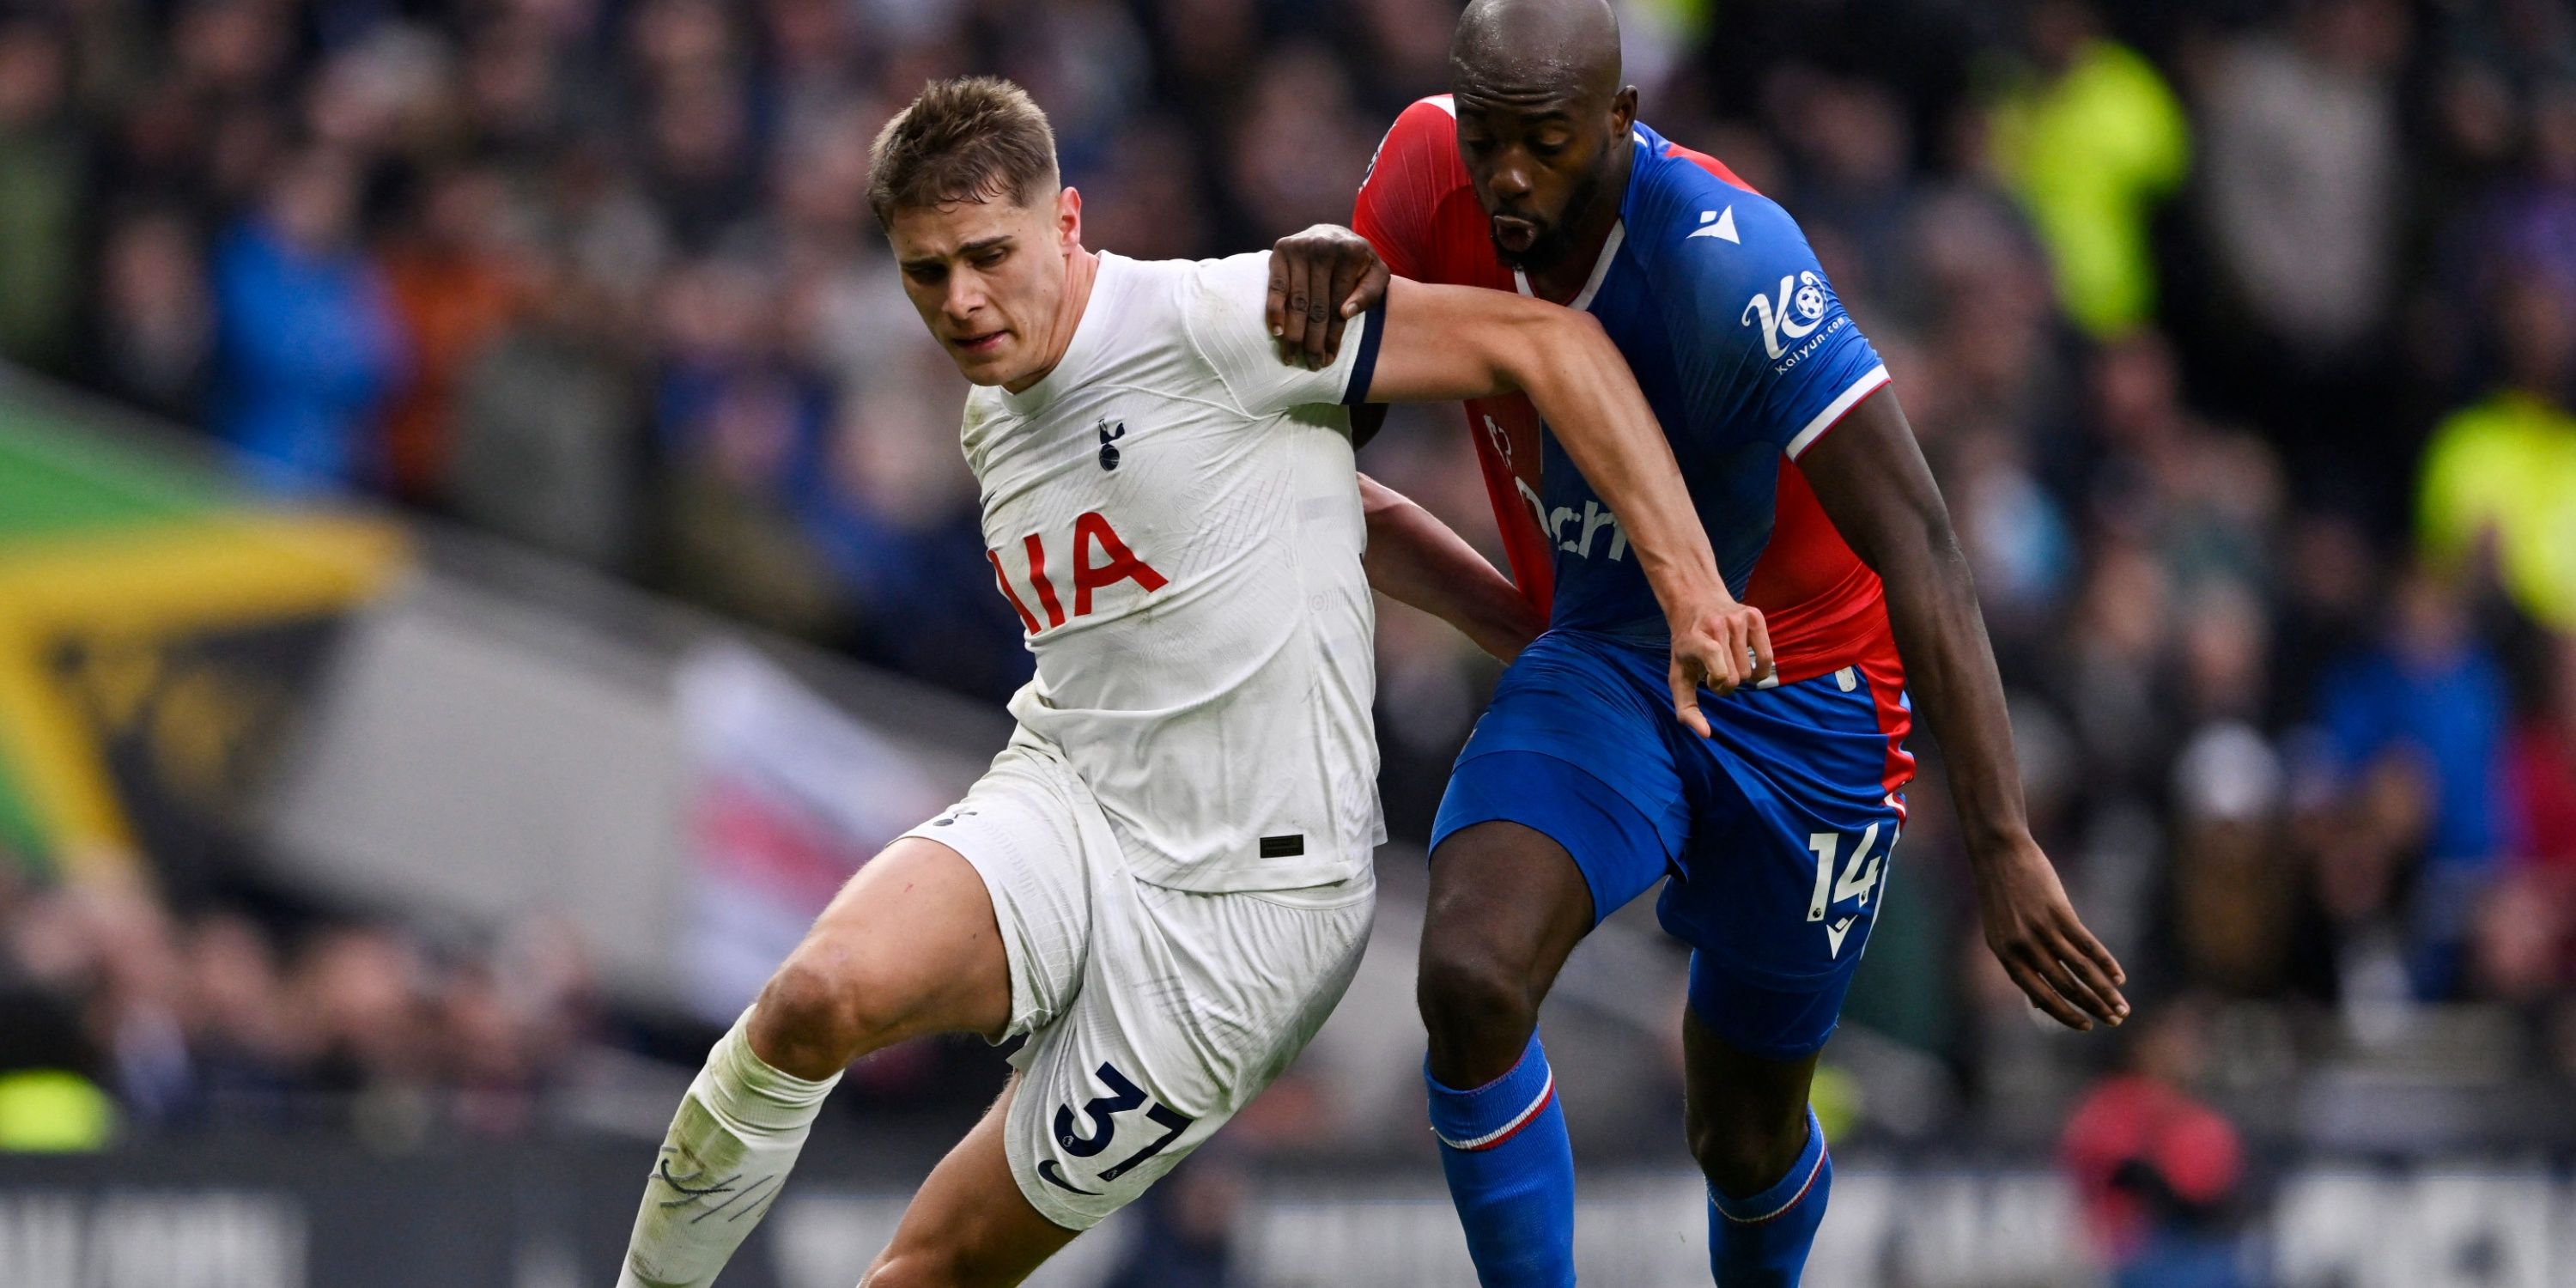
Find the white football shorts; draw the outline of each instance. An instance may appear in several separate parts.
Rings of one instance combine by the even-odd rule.
[[[1089,789],[1044,741],[1022,732],[959,803],[907,834],[949,845],[978,869],[992,898],[1011,973],[1011,1035],[1028,1038],[1011,1059],[1021,1076],[1004,1130],[1009,1164],[1023,1194],[1044,1218],[1072,1230],[1087,1229],[1144,1192],[1283,1072],[1322,1025],[1354,977],[1374,913],[1374,878],[1368,872],[1334,885],[1287,891],[1192,893],[1139,882]]]

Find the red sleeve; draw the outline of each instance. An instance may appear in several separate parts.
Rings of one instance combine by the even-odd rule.
[[[1453,185],[1442,164],[1456,165],[1455,120],[1437,99],[1425,98],[1410,105],[1395,119],[1375,154],[1355,200],[1352,228],[1370,241],[1395,275],[1430,281],[1436,211]]]
[[[1382,142],[1356,199],[1352,227],[1370,241],[1395,274],[1419,281],[1512,290],[1514,280],[1492,250],[1484,216],[1458,151],[1454,118],[1446,95],[1418,100],[1399,115]],[[1465,403],[1465,420],[1517,588],[1543,619],[1550,610],[1554,545],[1537,516],[1542,433],[1539,418],[1524,396],[1517,393]]]

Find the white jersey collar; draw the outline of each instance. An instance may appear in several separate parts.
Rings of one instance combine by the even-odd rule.
[[[1576,310],[1587,309],[1600,287],[1624,239],[1624,218],[1614,224],[1581,290],[1566,306]],[[1529,281],[1521,269],[1515,267],[1512,272],[1516,288],[1521,295],[1535,297]]]

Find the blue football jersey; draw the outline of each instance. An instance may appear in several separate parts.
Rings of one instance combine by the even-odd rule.
[[[1797,224],[1777,203],[1733,182],[1640,123],[1632,136],[1635,154],[1618,224],[1574,306],[1591,311],[1624,354],[1670,442],[1731,591],[1743,598],[1759,561],[1800,559],[1806,552],[1772,548],[1781,463],[1794,459],[1851,407],[1889,379],[1879,357],[1842,305]],[[1557,549],[1552,625],[1660,641],[1666,633],[1660,608],[1607,508],[1551,434],[1545,442],[1542,493],[1546,533]],[[1815,557],[1850,559],[1835,539]]]

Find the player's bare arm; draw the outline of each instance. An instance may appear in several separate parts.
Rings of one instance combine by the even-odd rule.
[[[1855,553],[1879,575],[1892,628],[1918,710],[1946,751],[1951,789],[1976,878],[1986,941],[2011,977],[2042,1011],[2078,1030],[2124,1021],[2130,1008],[2118,989],[2126,976],[2112,954],[2081,924],[2050,862],[2029,833],[2003,691],[1965,557],[1932,474],[1892,391],[1884,390],[1860,403],[1798,462],[1827,514]]]
[[[1372,588],[1398,602],[1441,618],[1500,660],[1509,661],[1546,626],[1545,620],[1511,584],[1448,527],[1406,499],[1363,475],[1360,482],[1369,525],[1368,572]],[[1350,228],[1319,223],[1275,242],[1265,320],[1285,362],[1317,368],[1336,359],[1348,321],[1382,301],[1391,272],[1372,245]],[[1354,446],[1363,445],[1383,426],[1384,405],[1362,405],[1351,412]]]
[[[1365,564],[1371,588],[1397,601],[1430,613],[1459,630],[1484,651],[1507,663],[1546,627],[1544,619],[1490,563],[1449,526],[1406,497],[1362,473],[1359,483],[1368,536]]]
[[[1442,401],[1524,391],[1555,432],[1578,467],[1617,514],[1672,630],[1671,688],[1677,716],[1704,737],[1710,730],[1698,706],[1699,687],[1723,695],[1770,673],[1772,650],[1761,614],[1729,594],[1665,436],[1624,361],[1597,321],[1586,314],[1528,298],[1475,288],[1431,285],[1393,277],[1387,290],[1385,322],[1369,398],[1373,401]]]

